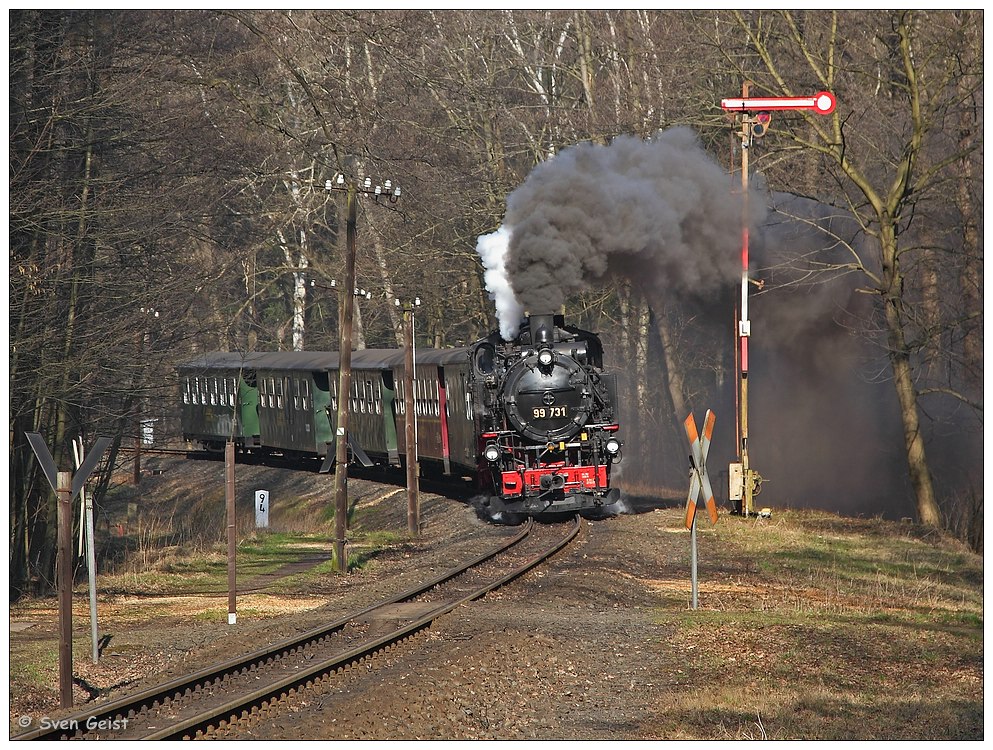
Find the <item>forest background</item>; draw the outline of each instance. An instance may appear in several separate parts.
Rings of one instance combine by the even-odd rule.
[[[358,200],[358,286],[371,292],[355,304],[358,347],[389,347],[402,342],[397,301],[423,300],[416,313],[417,346],[460,346],[496,328],[494,303],[485,287],[476,240],[501,226],[509,197],[537,167],[582,142],[610,149],[622,135],[651,140],[682,126],[727,174],[727,201],[741,186],[742,130],[719,106],[749,81],[752,96],[808,96],[830,90],[839,102],[832,115],[775,112],[768,133],[748,143],[752,180],[768,205],[751,241],[750,463],[768,480],[759,504],[821,507],[853,515],[888,515],[948,529],[982,551],[983,12],[978,11],[148,11],[13,10],[9,15],[9,312],[10,595],[48,587],[55,553],[54,497],[24,437],[40,431],[60,466],[70,466],[72,439],[113,436],[109,467],[152,423],[159,443],[178,438],[176,363],[208,350],[337,349],[345,199],[324,185],[338,174],[402,186],[397,202]],[[634,273],[607,269],[569,294],[562,307],[568,321],[601,334],[609,366],[623,372],[624,482],[683,492],[688,469],[681,420],[711,407],[719,416],[710,470],[721,478],[735,455],[737,285],[651,290]],[[112,478],[104,468],[95,488],[98,506]],[[569,203],[568,184],[547,198]]]

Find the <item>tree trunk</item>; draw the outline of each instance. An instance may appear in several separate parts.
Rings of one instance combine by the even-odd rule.
[[[900,407],[910,477],[916,501],[919,522],[925,525],[939,527],[941,523],[940,512],[936,501],[923,438],[921,431],[916,389],[900,311],[903,280],[898,261],[895,226],[884,222],[880,239],[884,261],[884,274],[888,292],[883,297],[885,312],[889,357]]]
[[[656,312],[655,316],[656,328],[659,334],[663,349],[665,373],[670,398],[673,406],[675,417],[681,422],[689,412],[685,399],[684,379],[675,354],[674,342],[668,319],[663,314]]]

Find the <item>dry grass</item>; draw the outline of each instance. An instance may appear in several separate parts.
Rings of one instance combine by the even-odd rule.
[[[651,735],[672,739],[865,740],[983,738],[983,560],[953,538],[914,526],[873,519],[846,519],[824,513],[784,511],[767,522],[723,517],[717,527],[700,529],[700,608],[689,610],[686,579],[644,581],[681,612],[660,615],[662,622],[677,629],[677,643],[683,645],[689,688],[676,695]]]

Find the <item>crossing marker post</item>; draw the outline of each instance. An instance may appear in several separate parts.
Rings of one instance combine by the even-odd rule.
[[[709,477],[706,471],[706,461],[712,438],[716,418],[711,410],[707,410],[702,434],[698,432],[695,419],[692,413],[684,420],[684,427],[690,447],[690,487],[688,495],[685,522],[686,527],[691,533],[691,570],[692,608],[696,611],[698,604],[697,548],[696,541],[696,513],[698,497],[702,496],[712,524],[717,524],[718,512]]]

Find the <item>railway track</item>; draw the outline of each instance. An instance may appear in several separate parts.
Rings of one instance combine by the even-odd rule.
[[[209,738],[230,731],[231,725],[263,712],[278,711],[309,687],[347,675],[347,670],[371,660],[428,629],[435,620],[528,572],[569,544],[583,528],[578,515],[569,524],[541,525],[529,520],[518,533],[490,551],[407,591],[303,634],[197,672],[106,703],[97,704],[10,739],[25,740],[91,739],[152,740]]]

